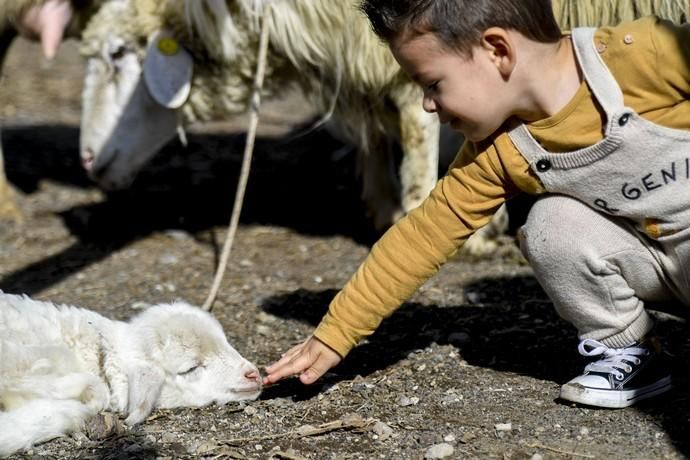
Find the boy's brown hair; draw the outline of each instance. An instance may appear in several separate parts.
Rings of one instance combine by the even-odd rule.
[[[553,14],[551,0],[362,0],[361,10],[366,14],[376,34],[387,42],[408,34],[412,36],[424,33],[432,33],[446,46],[465,55],[471,55],[472,47],[480,43],[482,33],[490,27],[498,27],[515,30],[527,37],[538,42],[551,43],[558,41],[562,34]]]

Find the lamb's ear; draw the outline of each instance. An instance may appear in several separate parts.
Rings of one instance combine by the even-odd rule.
[[[125,421],[130,426],[140,423],[146,419],[153,409],[159,397],[166,376],[162,370],[152,366],[148,363],[143,363],[132,367],[129,371],[128,376],[129,393],[128,398],[128,416]]]
[[[189,96],[191,89],[191,81],[193,70],[193,58],[168,31],[163,30],[156,33],[150,39],[143,65],[144,81],[152,97],[161,105],[170,109],[176,109],[182,106]]]

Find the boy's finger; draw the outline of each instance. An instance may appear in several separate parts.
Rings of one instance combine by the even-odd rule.
[[[265,383],[274,383],[288,376],[298,374],[311,365],[307,357],[301,355],[293,359],[283,363],[276,363],[276,365],[266,369],[268,373],[264,380]]]
[[[304,384],[308,385],[313,383],[317,380],[324,375],[327,369],[321,369],[321,366],[317,366],[318,362],[306,370],[299,376],[300,381]]]
[[[294,359],[297,354],[298,354],[298,350],[291,349],[287,352],[277,361],[269,366],[266,367],[266,371],[269,373],[273,373],[276,370],[284,366]]]

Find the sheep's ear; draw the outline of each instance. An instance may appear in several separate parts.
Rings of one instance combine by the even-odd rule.
[[[143,363],[129,369],[128,378],[129,393],[128,398],[128,416],[125,421],[130,426],[140,423],[146,419],[156,405],[164,382],[165,376],[164,372],[160,369],[153,367],[148,363]]]
[[[168,31],[159,31],[153,35],[149,42],[143,67],[144,71],[144,81],[152,97],[161,105],[170,109],[176,109],[182,106],[189,96],[191,89],[191,81],[193,69],[193,58]]]

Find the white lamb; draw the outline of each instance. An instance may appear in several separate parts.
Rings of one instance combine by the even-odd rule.
[[[95,312],[71,306],[36,301],[27,297],[0,293],[0,456],[6,456],[37,443],[82,429],[89,418],[104,410],[127,414],[126,422],[129,426],[142,422],[155,408],[198,407],[256,398],[261,393],[261,377],[256,367],[241,356],[228,342],[218,321],[208,313],[182,302],[152,306],[127,322],[110,320]]]

